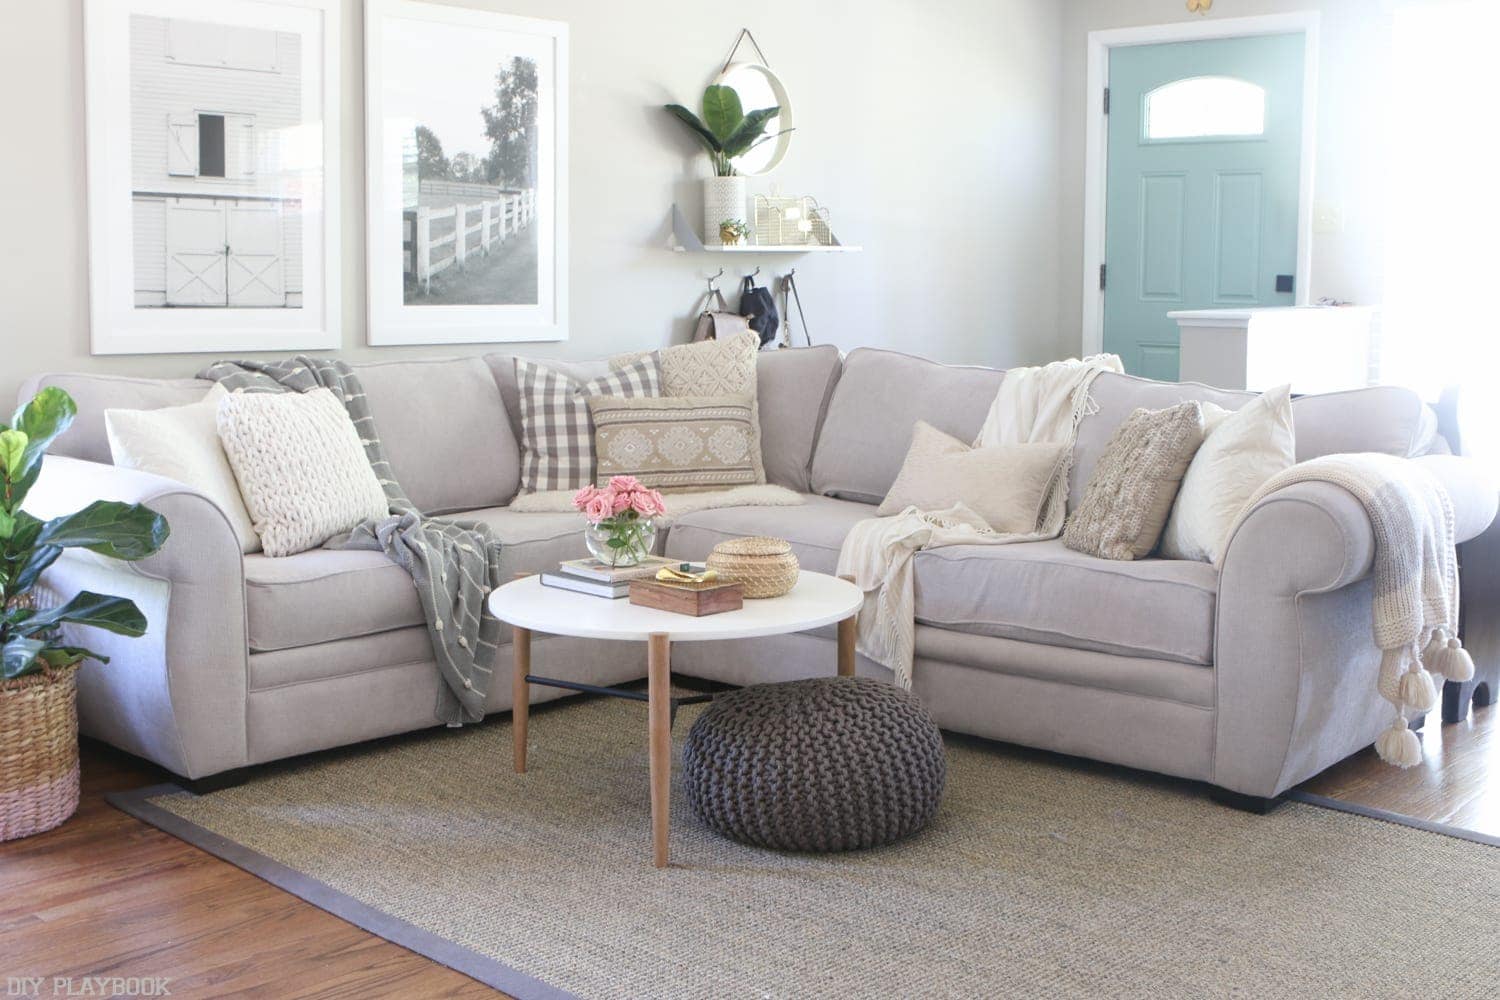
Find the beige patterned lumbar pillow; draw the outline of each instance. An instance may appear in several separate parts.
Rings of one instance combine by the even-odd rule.
[[[757,456],[761,453],[758,404],[757,365],[759,338],[754,332],[746,332],[721,340],[711,340],[668,347],[659,352],[662,395],[668,397],[712,397],[747,395],[752,399],[752,418],[753,447]],[[619,371],[650,355],[637,352],[609,359],[610,371]]]
[[[1109,559],[1126,560],[1144,558],[1156,547],[1185,473],[1205,436],[1203,412],[1199,402],[1191,401],[1161,410],[1136,409],[1116,430],[1094,470],[1078,508],[1069,516],[1062,539],[1068,548]]]
[[[594,395],[588,402],[595,427],[594,449],[600,483],[615,475],[633,475],[645,485],[665,490],[700,490],[719,489],[765,482],[759,449],[755,447],[751,398],[745,394],[736,396],[629,398]]]
[[[981,516],[993,530],[1003,533],[1024,533],[1036,531],[1047,489],[1057,475],[1067,445],[1059,443],[1026,443],[974,448],[920,420],[914,427],[912,442],[898,476],[876,512],[878,516],[896,515],[911,505],[925,511],[944,510],[959,501]]]
[[[286,556],[314,548],[364,522],[387,517],[389,510],[385,492],[370,466],[360,438],[342,402],[329,389],[321,388],[304,393],[230,393],[220,401],[217,414],[218,433],[264,551],[267,556]]]

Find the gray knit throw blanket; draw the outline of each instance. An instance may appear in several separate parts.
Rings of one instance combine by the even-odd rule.
[[[493,588],[501,584],[500,545],[485,524],[424,518],[404,493],[385,456],[360,380],[345,362],[300,356],[275,362],[221,361],[204,370],[198,377],[216,381],[231,391],[268,392],[303,392],[324,386],[334,392],[342,401],[361,438],[367,458],[387,496],[390,517],[358,526],[348,536],[328,541],[325,548],[381,550],[411,575],[428,625],[433,654],[445,684],[438,697],[437,718],[451,726],[483,720],[501,626],[487,611],[484,601]]]
[[[1244,508],[1241,521],[1262,498],[1293,483],[1323,481],[1347,490],[1364,508],[1372,525],[1375,543],[1373,574],[1373,639],[1383,653],[1377,683],[1378,692],[1396,709],[1393,724],[1376,739],[1379,757],[1404,769],[1422,761],[1422,743],[1407,725],[1408,714],[1424,714],[1435,708],[1442,678],[1462,682],[1473,677],[1473,662],[1457,636],[1459,588],[1452,503],[1444,487],[1415,462],[1383,454],[1346,454],[1321,457],[1292,466],[1261,486]]]

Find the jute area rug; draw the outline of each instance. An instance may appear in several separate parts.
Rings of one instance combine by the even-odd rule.
[[[950,737],[948,791],[937,818],[924,833],[888,848],[841,855],[787,855],[739,846],[706,830],[674,791],[671,869],[650,866],[645,712],[640,704],[601,699],[563,703],[534,711],[529,775],[512,774],[508,717],[475,727],[384,743],[271,770],[242,786],[199,797],[164,786],[116,799],[119,806],[362,926],[521,998],[762,998],[1313,995],[1346,997],[1493,996],[1500,943],[1500,849],[1294,801],[1268,816],[1250,816],[1213,804],[1191,786]],[[679,746],[697,710],[683,709],[674,732]]]

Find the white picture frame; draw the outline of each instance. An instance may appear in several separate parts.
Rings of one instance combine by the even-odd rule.
[[[568,26],[564,23],[411,0],[365,0],[365,46],[368,338],[370,345],[499,343],[567,340],[568,334]],[[513,137],[503,147],[479,108],[485,108],[515,127],[495,127],[495,132]],[[458,252],[455,233],[460,209],[464,220],[464,252]]]
[[[341,0],[85,0],[85,77],[92,354],[100,355],[333,349],[341,346],[340,114],[342,21]],[[222,261],[215,261],[213,243],[223,235]]]

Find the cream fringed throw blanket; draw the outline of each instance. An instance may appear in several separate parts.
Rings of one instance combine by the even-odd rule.
[[[1089,390],[1094,379],[1104,371],[1122,372],[1121,360],[1115,355],[1094,355],[1083,360],[1071,359],[1039,367],[1007,370],[974,447],[1027,443],[1067,444],[1052,474],[1035,531],[1019,533],[997,533],[978,515],[961,503],[940,511],[925,512],[913,506],[892,517],[868,519],[857,523],[843,542],[837,573],[852,576],[865,595],[858,621],[858,651],[895,672],[897,684],[909,690],[914,652],[914,607],[911,559],[921,549],[960,544],[1007,544],[1057,538],[1064,525],[1073,444],[1080,421],[1090,410]]]
[[[1422,761],[1422,744],[1407,724],[1408,713],[1426,713],[1436,706],[1441,678],[1462,682],[1473,677],[1474,663],[1456,635],[1459,589],[1452,503],[1445,490],[1430,474],[1408,460],[1380,454],[1349,454],[1320,457],[1295,465],[1263,484],[1244,507],[1241,521],[1261,498],[1297,482],[1326,482],[1347,490],[1366,510],[1375,537],[1373,617],[1373,639],[1383,653],[1377,681],[1378,692],[1396,708],[1392,726],[1380,735],[1375,746],[1381,758],[1404,769]]]

